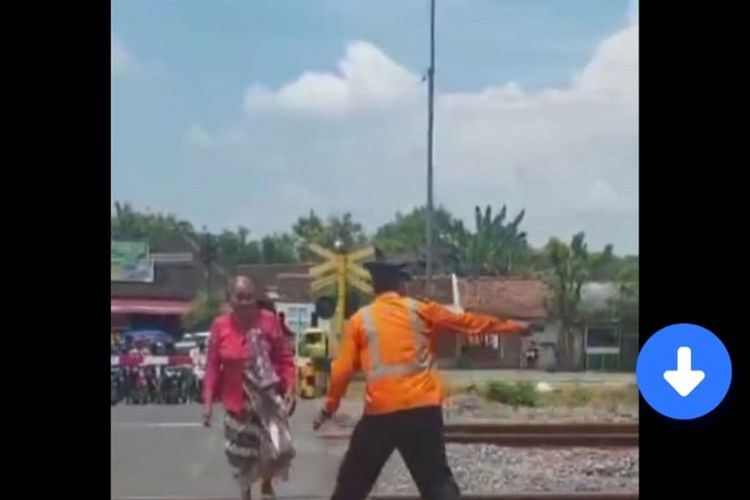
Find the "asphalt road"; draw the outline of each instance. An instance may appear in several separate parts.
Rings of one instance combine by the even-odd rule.
[[[238,490],[225,459],[220,405],[217,405],[213,428],[205,429],[200,423],[201,406],[195,405],[161,406],[127,406],[120,404],[111,409],[111,499],[124,500],[206,500],[238,498]],[[292,423],[297,455],[288,482],[276,485],[282,500],[322,499],[329,497],[347,443],[320,439],[310,426],[320,401],[299,401]],[[552,383],[587,382],[601,384],[631,384],[632,375],[589,374],[546,374],[542,372],[514,371],[488,371],[445,372],[453,384],[499,378],[525,380],[542,380]],[[361,396],[343,401],[341,411],[355,417],[361,412]]]
[[[197,405],[163,406],[134,406],[116,405],[111,412],[111,498],[120,500],[171,499],[201,499],[238,498],[238,490],[225,459],[220,410],[217,406],[213,428],[203,428],[200,423],[201,408]],[[282,499],[327,498],[330,493],[346,444],[322,440],[312,431],[311,422],[319,402],[299,401],[293,420],[293,430],[297,454],[288,482],[279,482],[276,489]]]

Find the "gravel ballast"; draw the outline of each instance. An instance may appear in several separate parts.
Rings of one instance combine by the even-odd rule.
[[[455,421],[490,420],[500,422],[546,422],[550,423],[579,422],[609,422],[638,423],[638,405],[622,404],[614,404],[602,406],[590,406],[568,407],[557,406],[547,407],[514,407],[500,403],[489,401],[477,395],[461,395],[452,398],[444,404],[443,412],[446,422]]]
[[[510,492],[579,492],[594,491],[617,492],[638,492],[638,449],[622,449],[610,450],[583,448],[541,449],[507,448],[481,444],[468,445],[448,443],[447,447],[448,459],[457,482],[463,493],[480,494]],[[417,494],[416,488],[399,454],[395,452],[383,470],[373,492],[380,494]]]
[[[475,395],[468,395],[455,397],[444,404],[443,410],[445,422],[470,422],[475,421],[503,423],[556,423],[579,422],[605,422],[638,423],[638,409],[637,405],[616,404],[604,406],[558,407],[515,407],[490,401]],[[353,427],[362,414],[362,400],[343,400],[339,411],[334,415],[332,424],[340,429],[349,429]]]

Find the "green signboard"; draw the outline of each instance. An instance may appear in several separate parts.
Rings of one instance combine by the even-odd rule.
[[[148,243],[144,242],[137,242],[111,241],[111,282],[134,282],[149,283],[153,282],[154,274],[154,270],[153,261],[150,255]]]

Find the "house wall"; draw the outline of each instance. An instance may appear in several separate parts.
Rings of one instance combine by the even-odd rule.
[[[554,369],[557,365],[556,353],[558,348],[558,340],[561,324],[560,320],[549,320],[545,322],[542,330],[522,339],[522,353],[526,349],[531,341],[535,341],[540,351],[537,365],[540,370]],[[583,369],[585,354],[584,343],[585,337],[582,329],[577,329],[574,344],[575,369]]]
[[[539,356],[537,366],[540,369],[548,369],[553,368],[556,364],[556,358],[555,354],[558,338],[559,327],[560,325],[558,321],[549,321],[545,323],[542,331],[535,332],[531,335],[522,339],[522,352],[526,350],[532,340],[536,343],[539,349]]]
[[[476,338],[477,342],[472,343],[467,336],[447,332],[436,335],[436,349],[439,367],[448,368],[486,369],[490,368],[503,369],[517,369],[521,367],[522,347],[523,342],[520,335],[512,334],[497,335],[497,343],[493,342],[490,336],[486,336],[484,344],[481,336]]]
[[[620,371],[634,371],[637,357],[639,350],[638,334],[630,331],[624,331],[614,322],[606,323],[592,323],[588,328],[590,335],[593,328],[599,329],[610,330],[617,336],[610,342],[589,338],[588,342],[589,348],[586,370]],[[614,351],[609,354],[608,350]]]
[[[557,368],[557,350],[560,322],[556,320],[544,322],[543,329],[527,337],[505,334],[499,336],[499,349],[495,350],[485,347],[469,345],[466,337],[449,333],[438,334],[436,348],[439,360],[438,365],[443,368],[497,368],[512,369],[525,368],[525,360],[523,355],[532,340],[536,342],[539,349],[539,358],[537,364],[537,369],[550,370]],[[583,370],[585,366],[585,337],[583,329],[577,329],[574,345],[575,369]],[[465,358],[461,359],[462,351]]]

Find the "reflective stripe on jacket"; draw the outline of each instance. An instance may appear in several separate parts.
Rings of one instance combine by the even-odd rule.
[[[475,334],[518,332],[521,328],[517,322],[467,313],[457,314],[438,304],[402,297],[393,291],[378,296],[373,303],[359,310],[349,321],[340,344],[338,356],[332,364],[330,391],[325,404],[326,410],[332,413],[336,410],[352,375],[358,370],[363,370],[366,380],[366,393],[365,414],[382,414],[411,408],[440,405],[442,401],[441,385],[435,367],[434,331],[447,329],[470,335]]]

